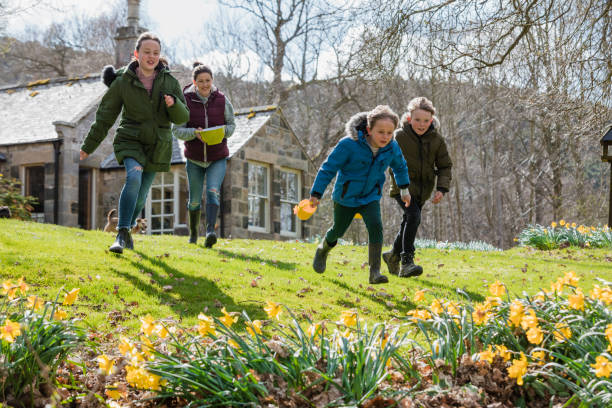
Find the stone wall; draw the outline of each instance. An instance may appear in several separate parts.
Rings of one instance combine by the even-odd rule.
[[[296,239],[296,237],[280,235],[280,169],[285,168],[300,170],[302,191],[300,198],[307,198],[315,173],[314,167],[302,150],[292,133],[282,122],[282,118],[278,115],[273,115],[266,125],[262,127],[228,163],[228,168],[223,186],[224,190],[223,204],[224,228],[223,234],[225,237],[281,240],[286,239]],[[269,166],[270,186],[270,203],[268,216],[270,221],[267,232],[252,231],[248,229],[248,161],[264,163]],[[317,232],[316,216],[307,221],[301,221],[301,232],[297,239],[308,238]]]

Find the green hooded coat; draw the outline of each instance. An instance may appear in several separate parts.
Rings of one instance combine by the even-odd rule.
[[[156,68],[157,72],[150,95],[136,75],[137,60],[128,65],[109,75],[107,67],[103,73],[104,81],[109,87],[98,107],[95,120],[81,147],[84,152],[91,154],[104,139],[121,112],[121,119],[113,143],[115,156],[120,165],[126,157],[131,157],[143,165],[145,172],[169,172],[172,153],[172,135],[170,123],[184,123],[188,121],[189,114],[180,85],[170,72],[166,65],[159,63]],[[169,109],[165,104],[164,95],[174,96],[175,103]]]
[[[418,199],[422,206],[430,196],[434,188],[445,193],[449,191],[452,176],[451,172],[452,164],[444,139],[437,131],[438,123],[436,119],[427,131],[420,137],[414,132],[409,122],[405,121],[402,127],[397,129],[395,133],[395,138],[401,149],[408,166],[410,179],[409,192],[414,199]],[[400,191],[391,173],[391,183],[390,196],[400,196]]]

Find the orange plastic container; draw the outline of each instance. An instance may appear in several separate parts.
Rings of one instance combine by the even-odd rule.
[[[300,220],[307,220],[313,215],[317,208],[316,206],[312,206],[309,199],[303,199],[298,205],[294,206],[294,212]]]

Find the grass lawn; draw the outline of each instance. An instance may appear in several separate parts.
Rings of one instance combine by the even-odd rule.
[[[533,294],[572,269],[581,278],[580,285],[586,292],[601,278],[612,281],[612,252],[608,249],[565,249],[546,252],[523,248],[499,252],[454,251],[430,249],[418,250],[416,260],[426,271],[420,278],[403,279],[391,276],[388,285],[368,285],[367,246],[338,246],[329,254],[327,271],[320,276],[310,268],[316,245],[292,241],[280,242],[259,240],[223,239],[212,249],[187,244],[187,237],[139,235],[135,237],[135,250],[116,255],[106,251],[114,238],[113,234],[50,225],[0,219],[0,277],[2,281],[23,276],[32,287],[30,292],[51,300],[61,289],[81,288],[74,312],[89,326],[105,332],[134,333],[140,325],[139,318],[145,315],[182,321],[183,325],[194,326],[200,312],[220,316],[223,306],[230,312],[245,310],[252,319],[267,319],[263,309],[266,299],[286,304],[298,315],[307,315],[314,321],[325,319],[337,320],[341,310],[356,307],[364,319],[373,322],[401,317],[415,307],[411,297],[417,289],[429,289],[426,300],[429,304],[434,297],[459,298],[456,289],[460,288],[478,302],[488,296],[487,286],[496,280],[504,281],[511,295],[526,293]]]

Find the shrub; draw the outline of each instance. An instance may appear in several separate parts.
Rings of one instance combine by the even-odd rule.
[[[33,209],[32,205],[37,203],[37,199],[33,197],[21,195],[20,182],[17,180],[12,178],[6,177],[2,174],[0,174],[0,206],[8,206],[11,212],[13,218],[17,218],[23,220],[30,220],[31,218],[30,213]]]
[[[32,407],[37,399],[52,396],[57,367],[66,360],[70,352],[85,340],[83,330],[75,325],[76,319],[64,320],[67,313],[60,309],[57,302],[44,302],[35,295],[24,298],[29,286],[21,279],[15,284],[7,280],[1,285],[5,298],[0,306],[0,399],[16,407]]]
[[[599,227],[588,227],[574,223],[569,223],[562,220],[558,222],[553,222],[549,227],[538,225],[530,225],[521,232],[516,240],[523,246],[529,246],[544,250],[550,250],[570,246],[604,248],[612,248],[612,230],[609,226]]]

